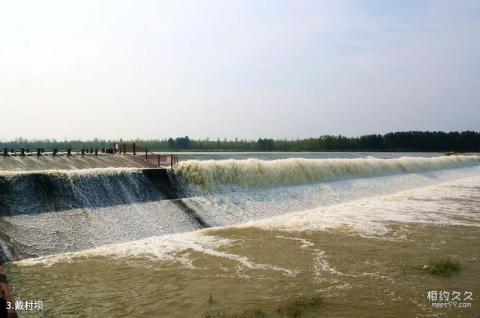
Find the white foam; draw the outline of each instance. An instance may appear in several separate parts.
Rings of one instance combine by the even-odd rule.
[[[336,270],[333,266],[329,265],[331,264],[327,261],[327,256],[325,251],[320,250],[319,248],[315,248],[315,244],[307,239],[294,237],[284,236],[278,235],[275,237],[282,239],[297,241],[302,242],[300,248],[310,250],[313,256],[313,261],[314,277],[315,281],[319,282],[324,280],[323,276],[323,272],[328,272],[332,274],[343,276],[346,275]]]
[[[329,181],[345,178],[360,178],[405,173],[413,173],[464,167],[480,164],[480,156],[446,156],[429,158],[415,157],[405,157],[390,159],[380,159],[371,157],[351,159],[310,159],[296,158],[276,160],[259,160],[255,159],[239,160],[215,160],[199,161],[191,160],[182,162],[174,169],[177,173],[190,183],[212,190],[220,186],[238,186],[246,188],[252,188],[302,184]]]
[[[388,222],[413,223],[421,223],[472,226],[480,226],[480,197],[477,192],[480,185],[480,175],[472,177],[404,191],[392,194],[363,198],[339,204],[286,214],[265,219],[245,223],[234,226],[238,228],[253,227],[269,229],[292,231],[313,231],[324,230],[342,227],[348,227],[360,233],[367,235],[386,235],[389,231]]]
[[[207,229],[194,232],[153,237],[128,243],[107,245],[95,248],[77,252],[70,252],[23,260],[15,262],[16,265],[21,266],[44,265],[51,266],[59,262],[68,262],[78,260],[87,257],[93,257],[97,256],[121,258],[128,259],[128,258],[145,257],[155,260],[178,262],[187,268],[194,268],[193,262],[189,257],[190,252],[197,252],[212,256],[231,260],[248,269],[267,270],[278,271],[287,276],[295,276],[297,272],[279,266],[252,262],[248,257],[224,252],[217,249],[233,244],[234,240],[227,239],[207,234]]]

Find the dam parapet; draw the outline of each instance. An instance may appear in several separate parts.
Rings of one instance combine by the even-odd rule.
[[[173,168],[178,162],[178,156],[171,154],[164,154],[154,153],[145,148],[139,147],[134,144],[130,146],[125,144],[121,145],[116,144],[113,148],[83,148],[78,150],[66,149],[38,149],[32,150],[23,148],[19,149],[10,149],[4,148],[0,156],[0,171],[27,171],[50,170],[85,169],[102,168],[118,168],[122,167],[127,168]]]

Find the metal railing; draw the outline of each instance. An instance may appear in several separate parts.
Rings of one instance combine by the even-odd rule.
[[[168,166],[172,168],[178,164],[178,156],[171,154],[157,154],[150,151],[145,146],[145,148],[138,146],[134,143],[133,144],[119,143],[115,143],[112,148],[84,148],[74,151],[70,148],[66,149],[55,149],[47,150],[43,148],[32,150],[24,148],[18,149],[12,149],[4,148],[1,154],[6,157],[9,156],[44,156],[48,155],[55,156],[59,156],[63,155],[70,156],[74,153],[80,155],[93,154],[98,156],[100,154],[118,154],[131,155],[140,158],[143,156],[146,163],[150,165],[161,167]]]
[[[176,156],[172,154],[156,154],[152,152],[148,151],[148,148],[136,147],[135,152],[132,152],[132,155],[137,156],[144,156],[145,160],[145,162],[155,165],[159,167],[164,166],[169,166],[172,168],[176,165],[178,164],[178,156]]]

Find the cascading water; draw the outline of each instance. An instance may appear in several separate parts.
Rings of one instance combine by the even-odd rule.
[[[24,213],[35,213],[65,210],[79,208],[96,208],[117,205],[177,198],[175,186],[170,179],[167,170],[159,169],[113,168],[101,168],[99,169],[65,170],[59,170],[28,172],[0,172],[0,215],[8,215]]]
[[[406,157],[387,159],[368,158],[346,159],[309,159],[255,160],[183,161],[172,171],[158,169],[112,168],[28,171],[0,171],[0,243],[3,251],[1,257],[8,260],[16,260],[43,255],[82,250],[108,244],[127,242],[153,236],[193,231],[204,227],[232,225],[297,211],[301,211],[358,199],[362,197],[389,193],[432,184],[467,176],[480,165],[480,157],[476,156],[426,158]]]
[[[223,186],[237,186],[245,188],[253,188],[298,185],[309,183],[334,181],[341,179],[348,179],[380,176],[407,173],[418,173],[446,169],[467,167],[480,164],[480,156],[445,156],[443,157],[424,158],[414,157],[404,157],[389,159],[367,158],[345,159],[303,159],[299,158],[276,160],[259,160],[255,159],[239,160],[183,161],[176,169],[177,173],[183,177],[188,182],[211,190]]]

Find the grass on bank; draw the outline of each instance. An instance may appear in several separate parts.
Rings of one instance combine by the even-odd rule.
[[[450,257],[443,258],[432,260],[425,267],[426,270],[433,275],[436,275],[446,277],[450,277],[454,273],[458,273],[461,269],[461,265],[459,261]]]
[[[272,316],[267,315],[263,310],[258,308],[246,310],[242,313],[238,314],[229,314],[224,310],[214,309],[204,312],[201,317],[204,318],[261,318],[274,317],[297,318],[303,318],[306,310],[315,308],[319,309],[325,306],[325,300],[320,296],[309,297],[299,296],[280,303]],[[216,301],[211,294],[208,301],[209,305],[213,305]]]

